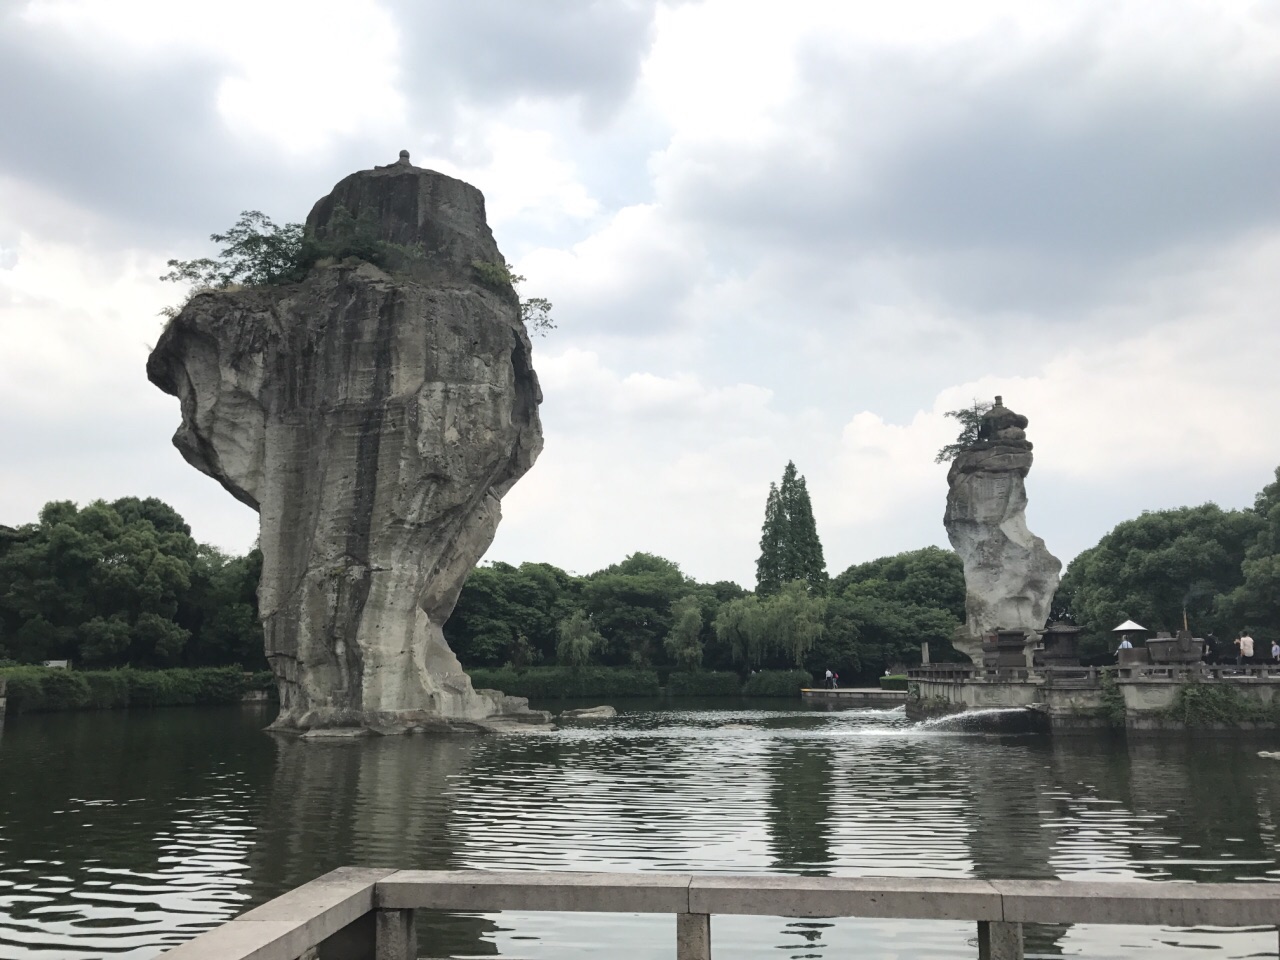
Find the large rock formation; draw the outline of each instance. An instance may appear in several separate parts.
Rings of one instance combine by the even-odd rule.
[[[1024,482],[1032,463],[1032,445],[1026,438],[1027,418],[1010,411],[997,396],[994,405],[982,418],[978,438],[957,456],[948,473],[949,489],[944,524],[952,545],[963,561],[965,575],[967,620],[963,637],[957,638],[956,646],[977,661],[982,637],[998,630],[1022,630],[1032,634],[1043,630],[1059,580],[1061,562],[1049,553],[1043,541],[1028,530],[1025,515],[1027,500]]]
[[[467,183],[411,165],[403,151],[399,162],[348,176],[312,209],[307,231],[322,242],[344,229],[416,249],[393,274],[356,258],[318,263],[300,283],[199,293],[168,325],[148,361],[148,378],[181,401],[182,423],[173,440],[186,459],[260,514],[263,571],[258,594],[268,653],[282,699],[277,728],[404,728],[528,713],[523,700],[474,689],[441,633],[466,578],[491,542],[500,518],[500,499],[532,464],[543,446],[538,410],[541,396],[516,295],[502,275],[473,265],[505,263],[486,224],[483,195]]]

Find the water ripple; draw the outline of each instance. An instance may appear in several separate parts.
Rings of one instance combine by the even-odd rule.
[[[396,738],[310,744],[263,735],[260,710],[194,710],[11,718],[0,741],[0,960],[32,956],[144,958],[334,867],[349,863],[428,868],[763,872],[821,875],[1186,880],[1280,880],[1276,835],[1280,777],[1244,743],[995,737],[913,725],[900,711],[780,709],[776,706],[671,710],[656,704],[625,708],[615,720],[574,725],[553,733],[481,738]],[[607,944],[621,958],[669,956],[675,929],[671,917],[511,914],[424,916],[433,956],[588,957]],[[856,952],[961,957],[975,954],[971,924],[715,918],[717,952],[742,957],[831,957]],[[1246,956],[1275,946],[1264,931],[1029,926],[1028,955],[1122,957]]]

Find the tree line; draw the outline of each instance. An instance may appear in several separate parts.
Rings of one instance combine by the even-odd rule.
[[[789,463],[780,485],[771,486],[761,541],[760,580],[754,593],[733,582],[698,583],[670,559],[639,551],[595,573],[576,575],[547,563],[487,563],[474,570],[444,631],[465,667],[550,665],[658,667],[684,671],[804,668],[817,673],[830,667],[848,678],[878,675],[889,667],[918,659],[919,642],[928,640],[941,650],[963,617],[963,577],[958,557],[932,546],[854,566],[828,579],[805,481]],[[237,664],[254,671],[266,666],[256,600],[261,554],[231,557],[193,539],[188,525],[173,508],[156,499],[126,498],[84,506],[62,501],[47,503],[35,524],[0,529],[0,661],[31,663],[64,658],[86,667],[163,667]]]
[[[112,502],[96,501],[83,508],[66,501],[49,502],[41,511],[37,522],[15,529],[0,526],[0,660],[28,663],[66,659],[87,667],[141,666],[152,667],[239,665],[251,670],[266,669],[262,632],[258,617],[256,591],[261,569],[261,554],[256,550],[236,558],[192,539],[190,528],[173,508],[157,499],[127,497]]]
[[[952,552],[931,546],[861,563],[829,577],[804,479],[791,463],[767,496],[754,591],[729,581],[698,582],[669,559],[640,551],[596,572],[578,576],[548,563],[486,563],[474,570],[444,631],[465,667],[602,666],[656,667],[673,671],[778,669],[837,670],[844,679],[869,679],[898,664],[918,663],[920,642],[929,642],[934,660],[953,657],[950,639],[963,620],[965,589],[960,559]],[[85,667],[265,666],[256,597],[262,555],[229,556],[194,540],[182,516],[158,499],[127,498],[84,506],[58,500],[45,505],[37,522],[18,528],[0,527],[0,660],[26,663],[68,658]],[[1072,561],[1055,598],[1053,617],[1080,624],[1086,653],[1109,649],[1111,627],[1130,617],[1153,630],[1178,630],[1185,619],[1195,633],[1229,637],[1246,628],[1262,643],[1280,638],[1280,469],[1248,509],[1225,510],[1213,504],[1149,512],[1120,524]]]
[[[1265,645],[1280,637],[1280,467],[1273,482],[1263,487],[1251,507],[1227,511],[1214,504],[1146,512],[1117,526],[1072,561],[1054,599],[1055,614],[1083,626],[1086,648],[1097,652],[1111,645],[1110,629],[1129,618],[1152,630],[1178,631],[1185,621],[1197,637],[1212,633],[1225,640],[1246,629]]]

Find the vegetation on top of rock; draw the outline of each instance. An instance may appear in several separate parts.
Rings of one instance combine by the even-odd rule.
[[[326,226],[326,238],[318,238],[301,223],[278,224],[259,210],[243,211],[236,223],[224,233],[213,233],[209,239],[223,246],[216,258],[166,261],[169,272],[159,277],[162,281],[188,284],[188,293],[181,304],[161,310],[162,315],[173,318],[195,293],[238,286],[268,286],[302,281],[313,266],[323,261],[357,258],[394,273],[426,257],[421,244],[407,245],[387,241],[378,237],[378,222],[373,210],[364,210],[358,218],[342,205],[336,206]],[[526,278],[513,273],[508,264],[472,262],[478,281],[496,290],[514,288]],[[523,321],[539,336],[556,327],[550,315],[551,303],[543,298],[518,299]]]
[[[526,279],[523,275],[515,274],[508,263],[496,263],[479,260],[473,260],[471,265],[477,279],[482,284],[498,292],[504,292],[509,289],[514,291]],[[545,336],[548,331],[557,328],[550,314],[552,303],[544,298],[518,298],[522,320],[530,331],[539,336]]]
[[[943,446],[935,456],[935,463],[951,462],[959,455],[972,447],[978,439],[981,422],[984,415],[992,409],[992,403],[975,399],[970,407],[947,411],[944,416],[960,421],[961,429],[955,442]]]
[[[315,264],[323,260],[354,257],[389,270],[423,259],[421,245],[411,247],[378,239],[377,222],[371,210],[357,218],[341,205],[334,212],[329,224],[330,237],[322,240],[309,233],[301,223],[276,224],[261,211],[243,211],[235,224],[224,233],[211,234],[210,240],[223,246],[217,257],[167,261],[169,271],[160,280],[189,284],[191,294],[238,285],[249,286],[275,285],[300,281]],[[176,315],[180,307],[161,311],[168,316]]]

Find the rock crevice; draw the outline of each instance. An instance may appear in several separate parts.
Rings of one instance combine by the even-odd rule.
[[[259,597],[267,650],[281,692],[280,728],[438,726],[441,721],[477,722],[521,708],[519,700],[491,691],[475,691],[441,633],[467,575],[488,547],[500,518],[500,499],[531,466],[543,446],[538,410],[541,396],[516,296],[476,283],[473,262],[504,263],[485,221],[483,196],[467,183],[410,165],[404,156],[399,163],[346,177],[310,213],[307,231],[319,238],[331,237],[338,219],[374,227],[378,239],[414,250],[416,256],[393,274],[356,258],[319,264],[298,284],[199,293],[169,324],[148,361],[149,379],[181,401],[182,422],[173,440],[185,458],[260,513],[263,568]]]

